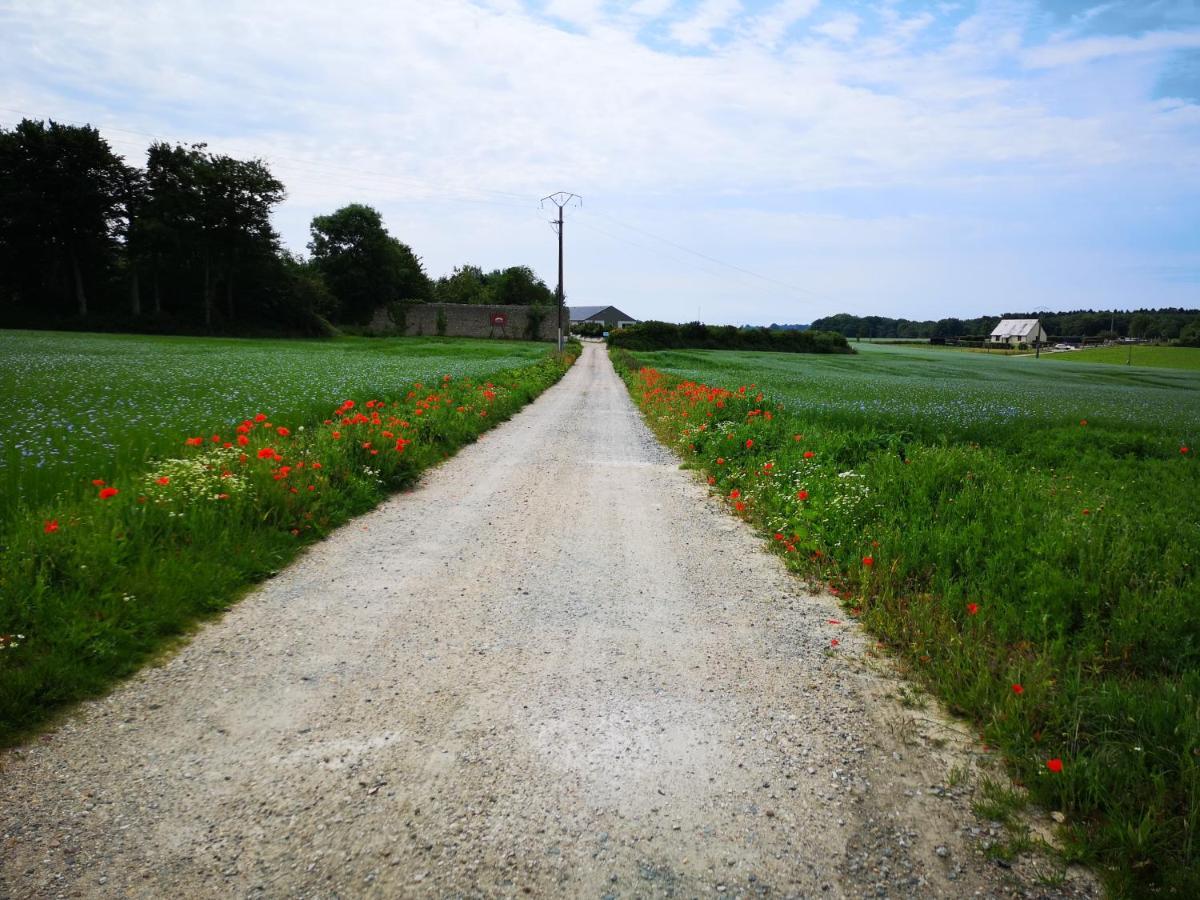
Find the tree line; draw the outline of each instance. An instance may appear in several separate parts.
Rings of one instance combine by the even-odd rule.
[[[810,327],[839,333],[851,338],[982,338],[991,332],[1002,319],[1039,319],[1050,337],[1090,337],[1116,339],[1122,337],[1174,340],[1200,345],[1200,309],[1165,308],[1124,311],[1082,310],[1062,312],[1015,312],[965,319],[951,317],[937,320],[913,320],[875,316],[856,316],[844,313],[814,320]]]
[[[773,330],[766,328],[706,325],[699,322],[679,324],[656,321],[645,321],[611,332],[608,341],[610,345],[632,351],[649,351],[671,349],[699,349],[744,350],[807,353],[853,353],[844,336],[829,331],[811,330]]]
[[[285,188],[261,159],[244,160],[213,152],[204,144],[151,143],[143,167],[127,165],[95,128],[24,119],[12,129],[0,129],[0,326],[75,327],[190,332],[327,334],[333,325],[360,325],[369,321],[377,308],[399,302],[554,304],[554,294],[530,268],[521,265],[487,272],[469,264],[433,280],[411,247],[389,234],[377,209],[356,203],[312,219],[307,258],[287,251],[270,221],[271,212],[285,197]]]

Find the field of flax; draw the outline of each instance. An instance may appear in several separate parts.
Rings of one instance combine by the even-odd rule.
[[[0,525],[23,507],[78,490],[95,478],[139,471],[153,457],[174,451],[183,430],[219,431],[260,409],[299,422],[323,416],[330,406],[346,397],[393,393],[414,380],[450,373],[455,378],[480,375],[533,362],[545,355],[546,344],[432,338],[395,340],[348,338],[320,341],[227,339],[17,331],[0,331],[0,390],[12,411],[0,440]]]
[[[1200,896],[1200,465],[1200,376],[1196,372],[1039,362],[905,348],[868,347],[853,357],[678,351],[614,356],[652,428],[706,474],[712,489],[757,526],[793,569],[826,582],[847,607],[955,711],[976,721],[983,743],[1000,749],[1023,794],[1004,798],[1010,805],[1028,797],[1047,809],[1064,812],[1067,856],[1099,866],[1115,895]]]
[[[29,348],[5,377],[20,382],[24,403],[38,410],[38,422],[17,421],[24,446],[62,438],[53,431],[74,424],[63,454],[53,459],[62,484],[54,491],[12,472],[4,482],[6,494],[28,487],[0,527],[0,745],[17,739],[64,704],[103,691],[115,679],[137,670],[157,649],[205,615],[227,608],[247,586],[283,567],[303,546],[372,506],[513,413],[562,376],[573,357],[557,358],[542,345],[412,340],[338,343],[236,342],[59,335],[35,337],[48,358],[39,370]],[[52,393],[48,371],[80,374]],[[94,350],[113,341],[126,352],[108,361]],[[54,348],[84,348],[71,363],[52,354]],[[202,372],[205,391],[188,390]]]

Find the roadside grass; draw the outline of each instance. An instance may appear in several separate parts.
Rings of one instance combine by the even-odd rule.
[[[1200,437],[1200,379],[1192,373],[1062,366],[1049,370],[1023,361],[878,347],[857,357],[822,358],[740,353],[659,352],[633,356],[614,351],[614,359],[651,427],[707,478],[735,512],[756,524],[792,569],[825,582],[855,617],[903,659],[952,711],[975,720],[983,740],[1002,751],[1012,777],[1040,807],[1064,813],[1065,858],[1099,866],[1116,896],[1200,896],[1200,576],[1200,473],[1193,442]],[[1011,853],[1023,847],[1021,835],[1010,835]]]
[[[477,376],[459,377],[444,371],[445,351],[424,359],[428,381],[402,382],[414,363],[386,368],[387,389],[344,396],[320,409],[281,415],[268,403],[248,402],[241,417],[217,430],[182,432],[182,421],[163,427],[167,434],[139,445],[157,448],[158,455],[117,462],[100,449],[80,450],[95,480],[25,503],[20,517],[7,520],[0,537],[0,746],[17,742],[67,704],[100,693],[203,618],[228,608],[254,583],[280,570],[304,547],[418,478],[419,474],[520,409],[563,375],[577,354],[577,344],[561,359],[541,346],[535,360],[515,367],[502,355]],[[277,397],[292,397],[280,377],[272,384]]]
[[[331,340],[233,339],[21,331],[0,331],[0,391],[11,409],[0,442],[0,523],[26,515],[21,508],[44,502],[63,492],[69,494],[103,474],[110,478],[142,469],[151,458],[174,451],[181,427],[220,432],[259,408],[298,422],[325,416],[328,407],[346,397],[390,394],[412,381],[448,373],[459,379],[535,362],[545,354],[546,344],[440,338],[342,338]]]
[[[1043,354],[1043,359],[1076,363],[1093,363],[1113,365],[1127,365],[1156,368],[1169,368],[1200,371],[1200,348],[1144,345],[1123,346],[1089,348],[1076,351]]]

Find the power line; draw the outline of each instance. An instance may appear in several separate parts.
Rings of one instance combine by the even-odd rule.
[[[560,191],[542,198],[542,203],[549,202],[556,206],[558,210],[558,218],[555,222],[558,239],[558,273],[557,292],[558,334],[558,352],[562,352],[564,348],[562,322],[564,299],[563,262],[564,208],[573,201],[578,201],[578,206],[582,206],[582,198],[573,193]]]
[[[654,239],[697,257],[727,268],[817,299],[828,299],[817,293],[809,290],[725,261],[685,246],[636,226],[624,222],[592,208],[591,212],[604,218],[619,226]]]

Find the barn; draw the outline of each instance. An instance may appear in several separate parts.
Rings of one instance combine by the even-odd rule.
[[[601,324],[611,329],[636,324],[637,320],[613,306],[580,306],[569,308],[571,325],[593,322]]]
[[[1037,343],[1044,343],[1048,340],[1048,336],[1038,319],[1003,319],[991,333],[988,339],[988,343],[1016,345],[1022,344],[1033,345]]]

